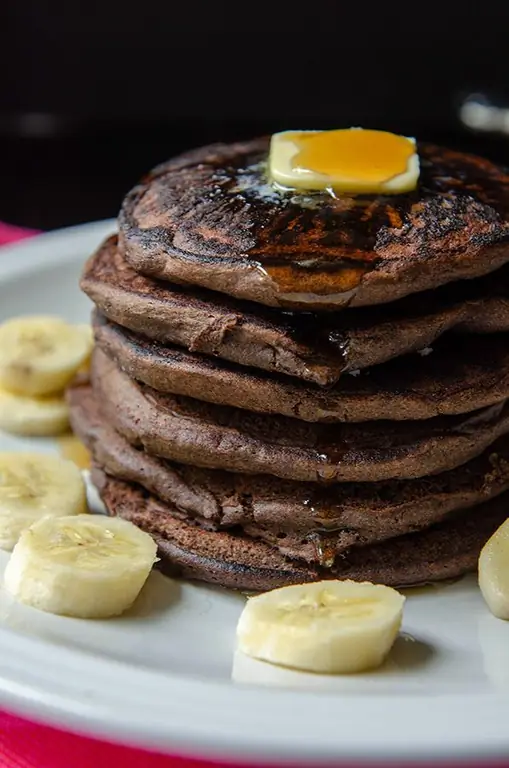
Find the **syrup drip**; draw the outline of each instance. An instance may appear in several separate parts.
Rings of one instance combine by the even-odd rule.
[[[59,452],[64,459],[71,461],[77,465],[82,470],[90,469],[91,463],[90,453],[80,440],[74,434],[67,434],[58,439]]]
[[[312,544],[314,548],[316,560],[321,567],[327,568],[331,568],[334,564],[337,552],[335,542],[326,535],[328,534],[318,531],[314,531],[309,534],[307,538]]]
[[[341,518],[341,511],[336,504],[330,502],[330,495],[328,490],[317,487],[317,489],[310,497],[303,499],[303,505],[307,511],[306,516],[311,518],[317,527],[315,532],[324,534],[346,530],[344,526],[340,524]]]
[[[325,269],[321,272],[296,265],[276,264],[258,265],[258,269],[263,275],[271,278],[276,284],[284,300],[301,304],[315,305],[319,300],[323,306],[323,297],[327,296],[327,304],[339,308],[348,306],[366,273],[374,267],[368,262],[356,265],[348,264],[336,266],[333,272]]]

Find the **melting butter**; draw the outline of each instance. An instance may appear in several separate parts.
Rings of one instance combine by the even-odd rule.
[[[395,194],[409,192],[416,188],[419,175],[419,161],[414,139],[383,131],[352,128],[327,131],[286,131],[272,135],[269,163],[270,175],[273,181],[285,187],[300,190],[314,190],[329,191],[346,194]]]

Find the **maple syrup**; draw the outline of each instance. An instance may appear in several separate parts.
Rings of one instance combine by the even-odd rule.
[[[91,464],[90,453],[80,440],[74,434],[66,434],[58,439],[58,445],[61,456],[65,459],[74,462],[81,470],[89,469]]]
[[[343,129],[331,131],[305,132],[295,135],[292,140],[300,149],[292,159],[292,167],[330,177],[332,190],[337,186],[333,180],[338,177],[350,184],[352,193],[356,184],[363,185],[369,184],[371,193],[383,191],[382,185],[392,178],[405,173],[410,159],[415,152],[415,144],[411,139],[391,133],[382,131],[358,129]]]

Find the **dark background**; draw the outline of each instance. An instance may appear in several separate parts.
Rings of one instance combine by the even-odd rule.
[[[509,136],[469,131],[458,118],[459,105],[468,94],[480,91],[502,106],[509,105],[509,2],[338,2],[315,0],[308,2],[183,2],[77,2],[73,0],[4,0],[0,5],[2,44],[0,50],[0,157],[3,181],[0,194],[0,219],[33,227],[48,228],[116,215],[123,193],[152,165],[183,149],[218,139],[228,140],[286,128],[361,126],[387,128],[426,139],[476,151],[509,164]]]

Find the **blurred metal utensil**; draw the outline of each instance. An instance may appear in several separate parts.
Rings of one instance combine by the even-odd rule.
[[[509,135],[509,107],[503,107],[495,105],[486,95],[474,93],[468,96],[461,104],[459,110],[459,118],[463,125],[471,130],[486,133],[495,133]]]

